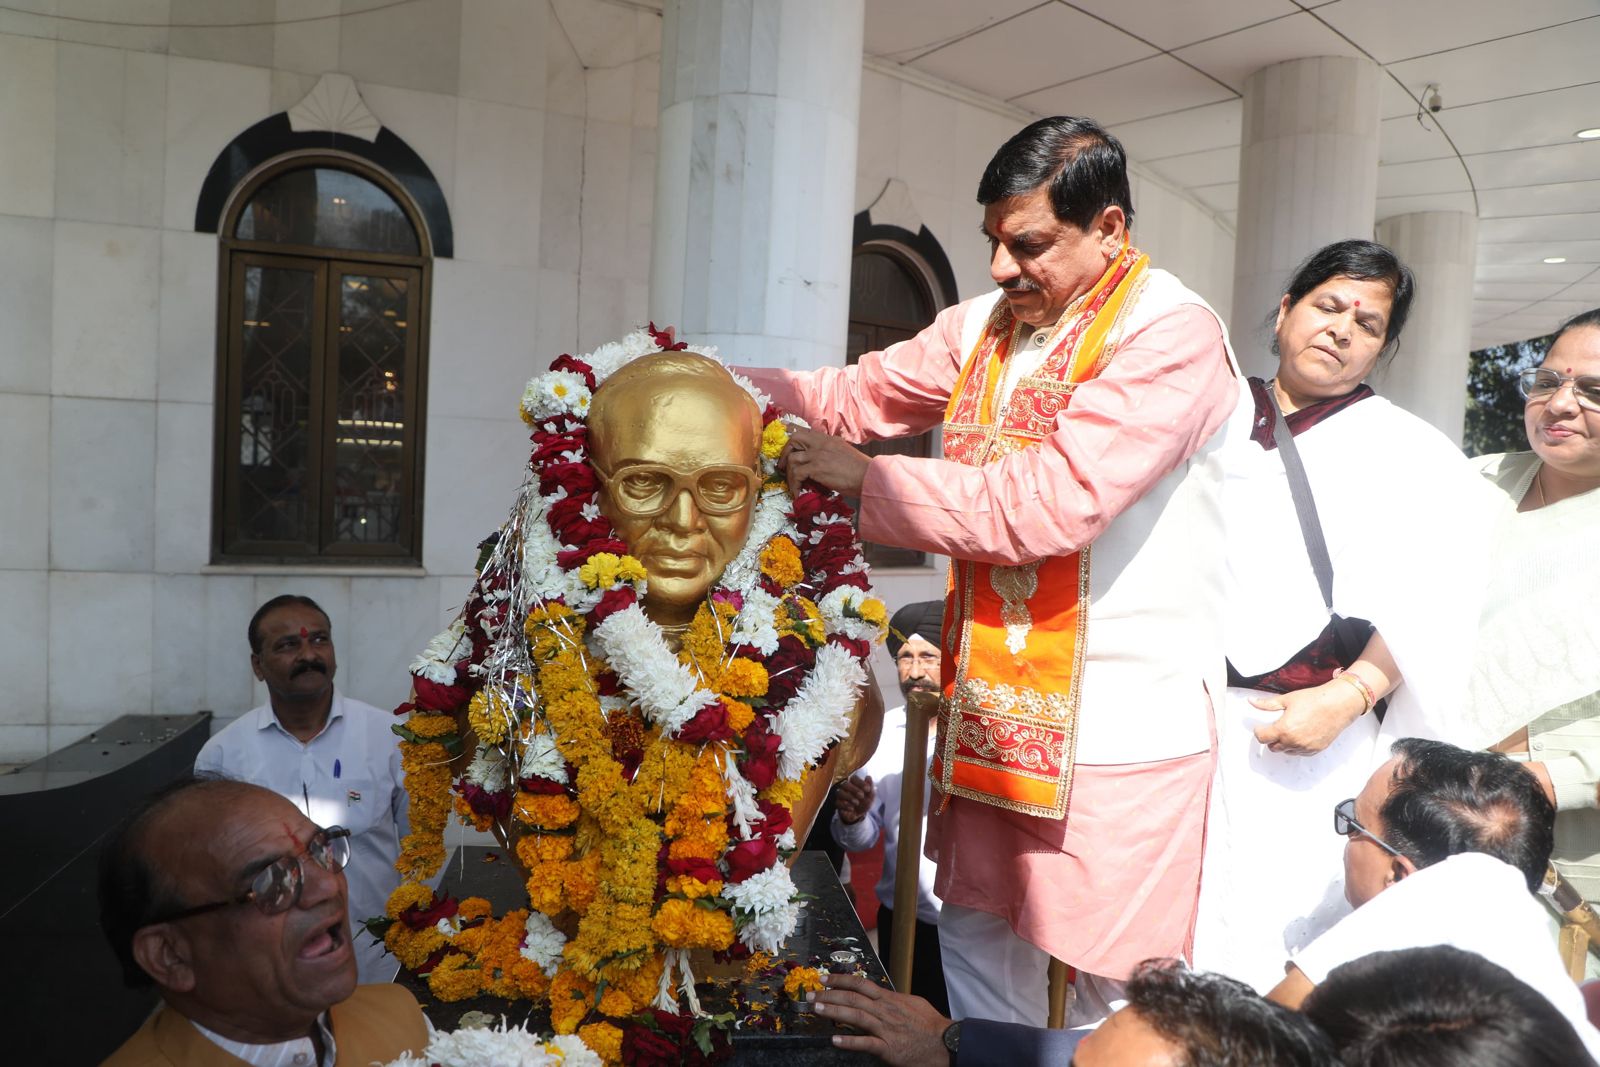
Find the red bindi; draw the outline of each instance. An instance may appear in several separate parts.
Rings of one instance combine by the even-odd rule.
[[[1361,301],[1358,299],[1353,302],[1354,307],[1359,308],[1361,305]]]
[[[299,630],[299,635],[302,640],[308,638],[309,634],[307,628],[303,627]]]

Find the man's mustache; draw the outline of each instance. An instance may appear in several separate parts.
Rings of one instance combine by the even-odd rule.
[[[1005,291],[1012,293],[1019,293],[1040,292],[1040,285],[1024,277],[1020,276],[997,284]]]
[[[297,677],[302,674],[311,671],[316,671],[326,675],[327,671],[326,665],[320,661],[302,661],[296,664],[291,672],[291,678]]]

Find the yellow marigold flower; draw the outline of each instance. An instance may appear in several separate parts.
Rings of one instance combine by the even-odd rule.
[[[618,556],[612,553],[602,552],[591,555],[579,570],[579,577],[589,589],[610,589],[615,583],[621,560]]]
[[[550,990],[550,980],[539,966],[519,956],[512,964],[510,978],[518,996],[524,999],[535,1000],[544,998]]]
[[[652,922],[652,929],[663,944],[679,948],[706,948],[716,950],[725,949],[732,943],[735,933],[732,917],[725,911],[700,907],[688,900],[669,898],[663,902]]]
[[[804,569],[798,548],[792,540],[783,535],[772,539],[763,549],[760,555],[760,566],[763,573],[785,588],[798,584],[804,577]]]
[[[767,459],[776,461],[787,444],[789,437],[787,427],[779,420],[775,419],[764,427],[762,434],[761,453]]]
[[[676,892],[691,900],[707,897],[713,897],[720,893],[724,884],[720,879],[706,882],[687,876],[671,876],[667,881],[668,892]]]
[[[721,692],[733,697],[756,697],[766,695],[769,685],[769,676],[765,666],[753,660],[742,658],[733,658],[722,671]]]
[[[857,605],[857,613],[862,620],[880,628],[887,626],[888,617],[885,604],[877,598],[866,598]]]
[[[750,726],[754,718],[753,708],[747,703],[730,698],[726,700],[728,712],[728,720],[730,728],[736,733],[742,734],[744,730]]]
[[[584,619],[577,615],[564,605],[551,603],[530,612],[524,624],[524,633],[529,643],[529,650],[535,660],[542,662],[579,645],[586,625]]]
[[[475,956],[482,952],[490,932],[488,925],[480,925],[460,930],[451,940],[452,946],[464,953]]]
[[[774,966],[777,958],[770,954],[758,951],[752,954],[746,962],[744,970],[744,976],[747,981],[753,979],[762,972]]]
[[[490,918],[493,913],[493,907],[487,899],[480,897],[466,897],[459,902],[457,916],[464,922]]]
[[[430,991],[441,1001],[450,1002],[466,999],[477,995],[481,990],[483,975],[482,971],[472,966],[470,957],[462,954],[451,953],[440,961],[430,973],[427,979]]]
[[[426,909],[434,899],[433,890],[424,883],[408,882],[400,885],[392,892],[386,904],[385,912],[389,917],[397,920],[408,909],[414,907]]]
[[[787,995],[794,999],[800,999],[803,992],[810,991],[821,991],[824,987],[819,970],[810,967],[800,966],[790,970],[784,981],[784,989]]]
[[[405,727],[418,736],[428,738],[444,737],[456,733],[457,725],[454,717],[450,715],[415,712],[406,720]]]
[[[458,794],[454,798],[453,807],[460,821],[464,825],[471,826],[480,832],[488,832],[495,821],[491,816],[474,811],[465,797]]]
[[[510,725],[509,709],[502,697],[498,697],[490,687],[486,686],[473,696],[468,706],[468,721],[478,740],[486,745],[496,745],[504,740]]]
[[[513,806],[513,813],[516,819],[523,824],[546,829],[559,829],[569,825],[578,818],[580,811],[578,804],[565,794],[537,794],[526,792],[519,792]]]
[[[551,984],[549,995],[552,1028],[559,1034],[572,1034],[589,1010],[594,990],[594,985],[569,968],[562,968],[555,976]]]
[[[389,927],[384,939],[386,947],[407,970],[415,970],[424,964],[431,955],[446,944],[445,939],[434,926],[413,931],[402,923],[396,922]]]
[[[621,1062],[622,1030],[611,1024],[601,1022],[580,1027],[577,1032],[586,1045],[598,1055],[607,1064],[617,1064]]]
[[[525,886],[531,907],[548,916],[554,916],[563,911],[567,900],[567,877],[570,864],[555,862],[529,867]]]
[[[801,780],[791,779],[781,779],[773,783],[765,793],[765,797],[771,802],[790,809],[800,800],[803,792],[803,785]]]
[[[591,906],[598,893],[601,867],[599,853],[593,853],[578,861],[565,864],[566,870],[565,891],[572,910],[584,912]]]

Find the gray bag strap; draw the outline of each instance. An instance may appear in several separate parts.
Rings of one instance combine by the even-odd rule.
[[[1273,436],[1282,459],[1305,545],[1329,615],[1333,617],[1332,592],[1333,573],[1331,563],[1310,485],[1285,417],[1276,399],[1274,383],[1268,382],[1266,391],[1275,415]]]

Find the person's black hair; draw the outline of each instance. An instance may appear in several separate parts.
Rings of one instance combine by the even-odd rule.
[[[1329,1040],[1301,1015],[1261,997],[1246,984],[1223,975],[1192,971],[1177,961],[1149,959],[1139,966],[1126,986],[1127,1003],[1140,1020],[1183,1050],[1179,1067],[1334,1067],[1339,1064]]]
[[[1476,954],[1446,945],[1375,953],[1336,967],[1306,998],[1301,1010],[1332,1040],[1344,1065],[1353,1067],[1596,1067],[1571,1022],[1544,996],[1506,969]]]
[[[189,906],[170,877],[150,864],[147,832],[162,814],[193,791],[237,787],[244,784],[217,774],[188,774],[157,791],[136,806],[111,833],[100,851],[98,875],[99,916],[101,928],[121,967],[125,985],[135,988],[152,986],[153,980],[134,958],[132,946],[135,933],[158,918]]]
[[[1558,328],[1551,338],[1551,348],[1564,335],[1571,330],[1581,328],[1593,328],[1600,329],[1600,307],[1579,313],[1564,321]]]
[[[1115,137],[1090,118],[1057,116],[1034,121],[1005,142],[991,158],[980,180],[976,200],[983,206],[1030,193],[1048,182],[1051,205],[1056,218],[1086,232],[1103,209],[1112,205],[1120,206],[1129,225],[1134,215],[1124,148]]]
[[[1483,852],[1521,870],[1531,892],[1536,891],[1543,879],[1554,845],[1555,809],[1540,783],[1525,766],[1501,754],[1463,749],[1440,741],[1407,738],[1395,742],[1391,750],[1398,759],[1390,792],[1380,808],[1381,837],[1421,868],[1463,852]]]
[[[1391,307],[1386,322],[1385,343],[1379,356],[1391,354],[1397,348],[1415,293],[1414,273],[1386,246],[1370,240],[1349,239],[1328,244],[1314,252],[1295,269],[1284,291],[1292,308],[1319,286],[1334,277],[1347,277],[1364,281],[1387,282],[1391,291]],[[1275,308],[1268,316],[1268,323],[1275,321],[1277,313]],[[1272,350],[1277,351],[1277,342],[1274,338]]]
[[[261,653],[263,640],[260,630],[261,621],[271,612],[281,607],[292,605],[302,606],[315,610],[331,623],[328,613],[309,597],[291,594],[284,594],[271,599],[260,606],[249,621],[247,633],[249,643],[252,653],[257,655]]]

